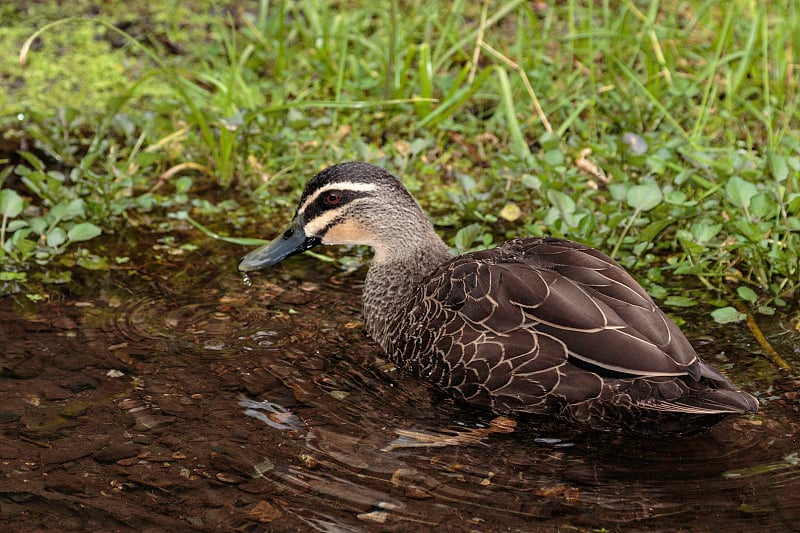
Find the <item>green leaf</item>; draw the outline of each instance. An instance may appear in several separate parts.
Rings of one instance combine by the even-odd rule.
[[[782,156],[778,155],[773,152],[769,152],[769,164],[773,176],[778,182],[782,182],[786,180],[789,174],[789,170],[786,159]]]
[[[67,235],[65,231],[60,227],[56,227],[48,233],[46,239],[47,245],[53,248],[56,248],[63,244],[67,239]]]
[[[664,198],[660,189],[657,185],[651,183],[634,186],[629,189],[627,193],[627,203],[632,207],[641,211],[649,211],[661,203]]]
[[[737,287],[737,293],[741,299],[752,303],[756,301],[758,297],[755,291],[748,287],[744,286]]]
[[[663,218],[654,221],[647,225],[640,233],[640,239],[645,242],[651,242],[665,229],[675,222],[672,218]]]
[[[30,232],[30,228],[23,228],[15,232],[6,244],[7,249],[15,249],[21,254],[21,258],[23,261],[29,257],[36,248],[36,242],[26,238]]]
[[[164,157],[163,153],[147,152],[140,152],[136,157],[136,163],[141,167],[147,167],[151,165]]]
[[[716,310],[711,313],[711,315],[718,324],[723,324],[739,322],[745,319],[746,317],[745,313],[742,313],[733,307],[728,306]]]
[[[476,239],[480,236],[482,229],[479,224],[471,224],[462,228],[458,231],[454,239],[454,244],[457,249],[464,250],[469,248]]]
[[[692,225],[691,232],[698,243],[707,243],[713,239],[723,228],[723,223],[709,223],[705,221],[701,221]]]
[[[97,226],[88,222],[84,222],[71,227],[67,234],[70,241],[84,241],[92,239],[100,235],[103,231]]]
[[[608,188],[610,193],[613,200],[618,201],[624,201],[627,197],[628,191],[630,187],[630,183],[624,183],[611,183]]]
[[[45,167],[44,163],[37,157],[33,153],[26,151],[22,151],[18,153],[36,170],[39,171],[43,171]]]
[[[456,175],[456,179],[464,191],[465,193],[469,194],[477,185],[475,179],[471,176],[467,174],[460,173]]]
[[[761,219],[768,219],[773,218],[780,212],[780,206],[772,197],[772,196],[765,193],[758,193],[751,198],[750,211],[752,215]]]
[[[434,143],[434,139],[424,138],[417,138],[410,142],[409,148],[413,156],[416,156],[431,147]]]
[[[44,273],[41,279],[44,283],[61,284],[68,283],[71,279],[72,274],[70,270],[59,271],[57,270],[49,270]]]
[[[558,148],[561,140],[560,136],[555,133],[545,132],[537,139],[543,150],[550,150]]]
[[[187,176],[180,176],[175,182],[175,189],[177,194],[184,194],[189,192],[191,188],[193,183],[191,178]]]
[[[792,193],[787,196],[786,204],[786,208],[788,212],[793,214],[800,213],[800,193]]]
[[[11,281],[16,280],[21,281],[25,281],[27,277],[25,272],[0,271],[0,281]]]
[[[550,203],[562,213],[565,214],[569,214],[574,213],[576,206],[575,201],[568,195],[560,191],[551,189],[547,191],[547,197]]]
[[[547,197],[553,206],[544,218],[544,223],[550,226],[556,225],[558,221],[570,227],[574,227],[578,225],[585,216],[574,213],[577,207],[575,201],[568,195],[562,192],[551,189],[547,191]]]
[[[738,218],[730,223],[739,233],[741,235],[753,242],[758,242],[766,237],[758,225],[742,218]]]
[[[35,217],[28,220],[29,226],[34,232],[40,235],[44,234],[48,226],[47,221],[42,217]]]
[[[733,176],[728,182],[726,186],[726,193],[731,203],[746,210],[748,209],[752,198],[758,193],[756,186],[749,182],[737,176]]]
[[[60,220],[70,220],[74,218],[85,217],[84,202],[80,197],[67,203],[60,203],[51,209],[50,215]]]
[[[679,307],[692,307],[697,305],[698,301],[692,298],[685,296],[671,296],[666,299],[664,303],[668,306]]]
[[[16,191],[8,189],[0,190],[0,215],[9,218],[13,218],[19,215],[24,210],[24,202],[23,200]]]
[[[555,167],[564,164],[564,154],[559,148],[546,151],[542,159],[547,166],[551,167]]]
[[[78,265],[88,270],[109,270],[110,267],[106,258],[92,254],[86,256],[80,257],[77,260]]]
[[[542,185],[541,180],[537,177],[528,173],[522,174],[521,181],[522,185],[528,189],[537,190],[541,189]]]
[[[6,230],[9,234],[19,229],[28,228],[30,225],[27,220],[17,219],[18,220],[13,220],[8,223]]]
[[[665,201],[670,204],[684,206],[697,203],[692,201],[687,201],[687,196],[685,192],[678,190],[674,190],[668,192],[665,196]]]

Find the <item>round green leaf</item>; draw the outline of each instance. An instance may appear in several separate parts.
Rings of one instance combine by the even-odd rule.
[[[40,235],[44,234],[48,226],[47,221],[42,217],[35,217],[28,220],[29,226],[34,232]]]
[[[737,287],[737,293],[739,297],[746,301],[751,303],[756,301],[758,297],[755,291],[748,287],[744,286]]]
[[[175,185],[176,193],[180,194],[183,193],[188,193],[192,186],[192,179],[187,176],[181,176],[175,181]]]
[[[4,189],[0,191],[0,215],[9,218],[13,218],[19,215],[24,208],[24,200],[14,190]]]
[[[733,307],[729,306],[714,310],[711,314],[715,321],[720,324],[739,322],[745,319],[746,315]]]
[[[56,248],[63,244],[67,239],[67,235],[65,231],[60,227],[56,227],[48,233],[46,239],[47,245],[53,248]]]
[[[758,193],[756,186],[749,182],[737,176],[734,176],[728,180],[726,187],[726,193],[730,201],[735,205],[744,209],[748,209],[751,199]]]
[[[630,188],[627,193],[627,203],[632,207],[641,211],[649,211],[661,203],[663,199],[662,193],[659,187],[654,184],[642,184]]]
[[[71,227],[67,234],[70,241],[84,241],[92,239],[100,235],[103,231],[97,226],[88,222],[84,222]]]

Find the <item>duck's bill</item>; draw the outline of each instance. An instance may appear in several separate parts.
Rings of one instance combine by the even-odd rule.
[[[301,253],[319,244],[321,240],[317,237],[310,237],[306,235],[299,220],[295,219],[287,229],[278,237],[269,243],[251,252],[241,259],[238,265],[239,272],[248,272],[262,269],[276,264],[293,255]]]

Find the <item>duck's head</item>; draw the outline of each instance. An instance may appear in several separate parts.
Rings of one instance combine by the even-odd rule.
[[[379,167],[364,162],[347,162],[328,167],[312,178],[304,189],[296,212],[288,227],[270,243],[249,253],[239,262],[238,269],[242,272],[258,270],[274,265],[291,256],[310,249],[320,244],[355,244],[368,245],[375,249],[375,260],[379,261],[411,247],[422,237],[438,239],[430,223],[415,200],[396,177]]]

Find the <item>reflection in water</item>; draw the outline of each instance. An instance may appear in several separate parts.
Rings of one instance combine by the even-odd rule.
[[[89,423],[102,423],[103,443],[50,472],[47,483],[67,474],[101,476],[105,494],[117,486],[129,514],[119,522],[143,529],[152,526],[245,529],[268,522],[275,530],[363,531],[380,524],[401,529],[551,530],[567,528],[737,530],[794,528],[800,519],[800,478],[797,403],[777,388],[760,394],[765,407],[758,415],[727,420],[704,435],[664,441],[578,432],[546,420],[507,420],[439,397],[425,384],[398,371],[362,333],[358,290],[328,267],[298,259],[285,268],[313,267],[284,276],[282,268],[254,278],[249,288],[243,287],[235,274],[219,269],[202,279],[169,278],[161,285],[123,288],[108,283],[71,311],[76,315],[75,353],[90,352],[82,367],[79,356],[52,367],[96,380],[95,388],[81,390],[88,407],[77,406],[77,396],[61,395],[76,415],[51,421],[30,403],[20,408],[19,434],[57,449],[74,436],[85,442]],[[84,506],[106,501],[86,485],[76,488],[65,481],[50,488]],[[748,348],[726,347],[731,369]],[[133,379],[102,380],[108,369],[117,367]],[[57,378],[79,390],[82,382],[67,374]],[[34,456],[26,480],[45,466]],[[15,481],[17,475],[0,469],[0,484]],[[714,346],[705,346],[702,356],[713,361]],[[752,368],[739,382],[758,381]],[[56,390],[37,400],[47,405]],[[180,517],[172,511],[177,500],[182,506]],[[49,380],[47,364],[37,376]],[[38,329],[30,325],[26,332],[32,339]],[[24,469],[23,455],[16,470]]]
[[[508,433],[513,432],[516,425],[516,420],[502,416],[498,416],[487,425],[481,424],[475,428],[461,429],[448,433],[440,431],[432,432],[408,430],[400,428],[393,431],[399,436],[386,446],[380,450],[386,452],[404,448],[423,448],[478,444],[483,438],[495,433]]]
[[[242,397],[239,402],[240,407],[245,407],[244,414],[262,421],[270,427],[281,430],[298,430],[306,428],[301,420],[287,409],[275,403],[270,402],[266,400],[259,402]],[[270,414],[266,414],[261,411],[267,411]]]

